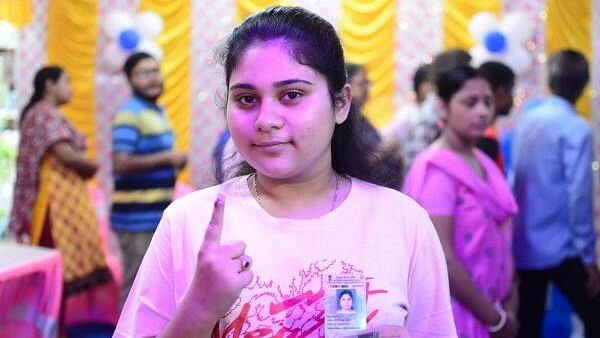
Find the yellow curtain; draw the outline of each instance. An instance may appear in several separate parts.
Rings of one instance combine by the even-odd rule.
[[[236,0],[236,21],[239,25],[246,17],[258,11],[266,8],[271,6],[282,5],[292,5],[292,0]]]
[[[394,97],[394,63],[396,12],[396,0],[373,0],[369,1],[353,0],[342,0],[340,19],[340,36],[343,43],[346,60],[350,62],[365,65],[368,72],[368,76],[372,84],[367,104],[364,112],[368,119],[377,127],[383,126],[392,118]]]
[[[443,44],[445,48],[462,48],[468,50],[475,45],[475,41],[471,36],[468,29],[469,22],[474,14],[483,11],[491,12],[498,16],[502,11],[502,0],[443,0]]]
[[[167,114],[171,121],[176,139],[175,149],[181,151],[189,151],[190,141],[191,113],[192,108],[191,93],[191,21],[192,5],[191,0],[141,0],[140,7],[141,11],[149,10],[154,11],[161,16],[164,22],[164,28],[157,40],[164,52],[164,56],[161,65],[161,69],[165,78],[165,91],[160,99],[160,103],[165,106]],[[189,166],[180,174],[179,179],[186,183],[190,182]]]
[[[32,0],[0,0],[0,20],[5,20],[10,22],[16,26],[17,28],[21,28],[26,25],[30,23],[32,18],[33,8]]]
[[[590,70],[593,62],[592,39],[592,0],[574,0],[570,1],[558,0],[548,0],[547,5],[546,40],[546,52],[548,57],[559,50],[567,48],[573,49],[583,53],[590,64]],[[588,119],[591,117],[591,88],[589,85],[577,103],[577,109],[581,115]]]
[[[64,68],[68,75],[73,89],[73,97],[71,102],[61,110],[75,127],[85,135],[88,140],[88,155],[95,156],[96,151],[95,132],[96,134],[95,89],[96,43],[98,34],[97,15],[98,0],[81,0],[77,1],[65,0],[50,0],[48,14],[48,36],[47,53],[48,63],[59,65]]]

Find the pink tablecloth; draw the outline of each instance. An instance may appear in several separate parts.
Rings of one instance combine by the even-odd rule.
[[[21,337],[25,338],[50,337],[58,337],[58,322],[62,292],[62,263],[60,255],[57,250],[0,242],[0,337]]]

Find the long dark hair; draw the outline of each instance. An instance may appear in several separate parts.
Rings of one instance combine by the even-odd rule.
[[[256,43],[282,38],[288,43],[290,56],[298,63],[311,67],[326,78],[331,101],[334,107],[343,103],[343,88],[347,81],[343,50],[340,40],[331,24],[316,14],[299,7],[288,7],[276,6],[257,13],[249,17],[232,32],[223,48],[218,55],[225,69],[225,81],[228,88],[231,75],[246,49]],[[380,164],[375,155],[374,148],[364,140],[363,124],[359,122],[359,113],[352,104],[348,117],[344,123],[335,126],[331,143],[333,169],[340,174],[353,176],[377,184],[386,185],[398,174],[390,171]],[[246,163],[239,168],[237,175],[241,175],[256,171]]]
[[[45,94],[45,89],[46,81],[50,80],[52,83],[56,83],[64,73],[63,69],[57,66],[47,66],[38,70],[34,77],[33,86],[34,90],[28,102],[22,110],[20,118],[21,123],[31,107],[41,100],[42,100]]]

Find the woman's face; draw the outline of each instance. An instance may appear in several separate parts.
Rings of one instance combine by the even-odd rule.
[[[227,119],[234,143],[245,160],[260,173],[275,179],[311,177],[322,170],[331,170],[331,139],[335,125],[344,121],[348,115],[349,102],[334,109],[329,93],[326,78],[311,67],[299,64],[289,56],[285,40],[277,39],[252,45],[242,54],[236,67],[231,73],[227,103]],[[349,95],[349,86],[343,89]]]
[[[366,103],[368,99],[370,86],[371,85],[367,77],[367,73],[365,68],[359,68],[354,75],[350,82],[352,90],[352,94],[353,100],[357,105],[360,110]]]
[[[477,139],[483,136],[486,129],[490,124],[493,112],[493,98],[491,90],[487,81],[482,78],[476,78],[466,81],[460,90],[453,95],[448,105],[443,103],[442,113],[446,118],[446,129],[450,132],[455,134],[461,139],[467,142],[473,142]]]
[[[63,72],[55,83],[51,84],[50,89],[52,93],[56,98],[59,105],[65,104],[70,102],[72,96],[72,92],[69,80],[67,75]]]
[[[347,311],[352,310],[352,301],[353,303],[352,297],[348,294],[343,294],[340,298],[340,306],[341,310],[345,310]]]
[[[427,97],[429,93],[435,92],[434,84],[428,81],[426,81],[419,84],[416,96],[417,103],[420,104],[424,102]]]

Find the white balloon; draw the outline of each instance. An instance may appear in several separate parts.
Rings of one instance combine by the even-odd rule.
[[[161,32],[163,28],[163,21],[161,17],[156,12],[150,11],[146,11],[139,14],[135,17],[135,26],[141,34],[143,38],[149,39],[151,40],[157,37]]]
[[[162,50],[158,44],[152,41],[145,39],[140,42],[136,51],[145,52],[151,55],[159,61],[162,60],[163,54]]]
[[[504,56],[502,60],[514,71],[517,76],[522,76],[528,72],[531,66],[531,57],[525,48],[519,45],[515,44],[510,44],[507,52]]]
[[[474,38],[478,41],[482,41],[486,34],[491,31],[498,28],[498,21],[496,17],[490,12],[479,12],[472,17],[469,23],[469,31]]]
[[[112,38],[116,38],[122,31],[134,27],[133,18],[128,13],[121,10],[116,10],[109,13],[106,18],[104,22],[103,29],[107,36]]]
[[[470,54],[472,58],[471,63],[472,67],[478,67],[483,63],[489,60],[491,56],[489,52],[483,45],[479,44],[470,50]]]
[[[114,41],[108,45],[104,51],[102,58],[103,63],[106,67],[109,72],[117,72],[121,71],[125,60],[127,55],[118,44],[116,41]]]
[[[18,29],[13,24],[9,22],[4,20],[0,20],[0,48],[14,49],[18,46],[19,33]]]
[[[519,44],[523,44],[530,40],[533,36],[534,32],[534,24],[531,20],[526,13],[518,11],[519,12],[512,12],[505,15],[502,19],[500,23],[500,30],[508,36],[510,40],[514,42]]]

